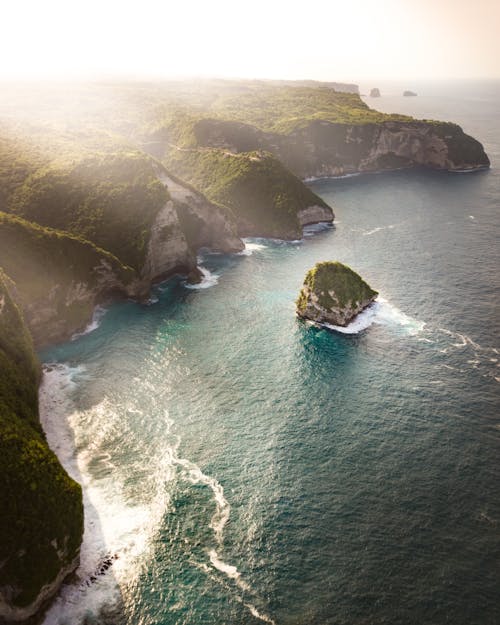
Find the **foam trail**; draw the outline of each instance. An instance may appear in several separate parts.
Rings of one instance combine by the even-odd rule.
[[[190,284],[186,282],[184,284],[185,288],[197,290],[200,289],[205,289],[213,286],[217,284],[220,276],[219,274],[215,274],[211,272],[206,268],[202,266],[198,266],[199,269],[203,275],[202,279],[199,283],[195,284]]]
[[[214,478],[205,474],[196,464],[184,458],[179,458],[176,453],[177,447],[173,450],[172,459],[174,463],[182,467],[186,472],[185,476],[187,480],[194,484],[202,483],[211,489],[213,494],[216,506],[216,510],[211,519],[210,526],[213,531],[218,544],[222,546],[223,538],[223,530],[229,519],[231,510],[230,505],[225,497],[222,485]],[[245,593],[253,593],[251,586],[242,579],[241,575],[236,566],[227,563],[222,560],[215,549],[211,549],[208,553],[212,566],[233,581],[240,590]],[[271,624],[275,625],[275,622],[268,616],[262,613],[252,604],[244,601],[240,596],[235,597],[258,619]],[[206,568],[200,568],[206,572]]]
[[[210,526],[218,545],[222,545],[224,529],[229,519],[231,509],[221,484],[214,478],[205,474],[194,462],[178,456],[181,438],[171,433],[173,421],[164,415],[168,443],[153,454],[142,448],[143,442],[126,433],[127,421],[122,418],[126,412],[134,414],[134,420],[144,418],[144,409],[134,404],[120,405],[105,398],[86,411],[77,411],[72,395],[78,388],[78,382],[87,375],[85,368],[57,364],[46,366],[40,391],[41,420],[49,443],[70,475],[83,485],[85,524],[80,563],[74,583],[65,585],[45,617],[44,625],[65,625],[85,622],[89,615],[97,616],[105,606],[119,612],[122,608],[122,592],[140,574],[155,534],[171,501],[165,483],[181,478],[193,484],[204,483],[212,492],[216,508],[210,520]],[[133,447],[131,457],[150,457],[154,465],[149,467],[149,479],[142,476],[142,464],[137,466],[142,480],[141,493],[127,496],[127,481],[134,476],[134,465],[127,465],[127,472],[121,471],[109,449],[116,441],[125,439]],[[238,591],[246,595],[254,594],[250,585],[243,580],[236,566],[224,562],[214,547],[208,554],[211,565],[235,584]],[[238,594],[234,597],[262,622],[273,623],[272,619],[258,610],[252,602],[244,601]]]
[[[212,491],[216,505],[216,510],[210,522],[210,526],[213,531],[218,543],[222,543],[223,537],[223,531],[226,524],[229,519],[230,513],[230,506],[224,495],[223,488],[217,480],[205,474],[197,465],[186,459],[180,458],[174,453],[173,458],[174,463],[184,468],[187,473],[186,478],[193,484],[201,483],[209,487]]]
[[[210,561],[213,566],[217,569],[225,574],[226,576],[235,581],[238,587],[245,592],[252,591],[249,585],[241,579],[241,574],[238,570],[236,566],[230,565],[222,561],[218,556],[216,550],[212,549],[209,553]]]
[[[72,335],[71,340],[72,342],[80,337],[90,333],[97,329],[100,325],[107,311],[104,307],[100,306],[96,306],[93,313],[92,319],[90,322],[83,330]]]
[[[88,614],[98,615],[103,606],[121,608],[121,589],[139,574],[152,538],[170,501],[163,485],[174,477],[175,472],[169,452],[155,454],[157,466],[151,467],[151,478],[145,486],[143,496],[132,504],[127,496],[125,482],[128,476],[109,468],[111,460],[109,453],[103,453],[108,444],[123,433],[124,424],[121,413],[128,408],[113,405],[106,398],[88,410],[79,412],[73,401],[73,393],[78,387],[78,381],[86,375],[85,368],[59,364],[46,366],[40,389],[40,417],[48,442],[71,477],[82,485],[84,509],[84,534],[81,547],[80,562],[74,582],[63,586],[59,595],[45,616],[45,625],[66,625],[86,622]],[[144,457],[145,450],[138,449],[137,453]]]
[[[407,315],[383,298],[379,296],[376,301],[363,311],[346,327],[325,323],[317,323],[313,322],[312,325],[316,325],[322,327],[344,334],[358,334],[374,324],[398,327],[402,328],[408,335],[416,335],[423,330],[426,323],[415,319]]]
[[[395,228],[396,224],[389,224],[391,225],[376,227],[371,230],[363,232],[363,236],[369,236],[377,232],[387,229],[391,229]]]

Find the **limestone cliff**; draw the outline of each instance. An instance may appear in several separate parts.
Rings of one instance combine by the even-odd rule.
[[[320,323],[325,323],[340,326],[346,326],[361,312],[375,300],[377,293],[366,284],[358,274],[341,262],[319,262],[306,275],[305,280],[297,301],[297,313],[300,317]]]
[[[32,342],[19,310],[12,300],[10,292],[11,284],[0,269],[0,550],[0,623],[20,623],[39,612],[58,590],[62,582],[78,565],[80,544],[83,531],[83,510],[81,488],[68,476],[47,444],[38,419],[37,393],[40,370],[33,351]]]
[[[458,125],[449,123],[412,120],[404,121],[387,121],[351,124],[347,123],[336,123],[319,119],[309,121],[288,133],[265,132],[251,125],[240,122],[204,119],[196,124],[195,133],[199,145],[221,148],[236,153],[259,149],[271,152],[287,167],[301,178],[336,176],[350,173],[375,171],[414,167],[418,166],[451,171],[473,170],[488,167],[490,163],[481,144],[475,139],[465,134]]]
[[[237,153],[233,151],[200,147],[192,149],[171,149],[164,158],[169,169],[203,191],[211,201],[223,207],[224,220],[234,223],[240,236],[265,236],[283,239],[296,239],[302,237],[302,226],[322,221],[331,222],[334,217],[332,209],[285,166],[269,152],[259,151]],[[218,224],[212,217],[206,220],[208,224]],[[224,122],[216,123],[216,127],[224,126]],[[232,122],[229,127],[236,128]]]
[[[172,199],[174,208],[182,231],[191,250],[196,251],[203,246],[222,253],[232,253],[244,250],[244,244],[237,235],[235,221],[222,208],[211,202],[201,193],[186,182],[182,181],[171,173],[165,171],[160,174],[160,179],[166,186]]]
[[[14,282],[14,292],[17,303],[21,306],[28,326],[37,345],[43,345],[68,339],[76,332],[84,328],[90,320],[96,304],[109,294],[140,297],[145,291],[131,268],[125,266],[113,255],[98,248],[91,243],[65,233],[42,227],[5,213],[0,213],[0,266]]]

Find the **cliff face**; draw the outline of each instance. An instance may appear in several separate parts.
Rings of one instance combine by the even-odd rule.
[[[23,310],[27,323],[37,346],[68,339],[76,332],[84,328],[91,318],[94,307],[107,294],[113,293],[125,296],[139,296],[143,288],[132,269],[123,265],[116,257],[88,242],[64,233],[36,225],[4,213],[0,213],[0,266],[14,282],[16,299]]]
[[[199,193],[180,182],[164,174],[161,181],[168,187],[169,199],[157,213],[148,234],[144,263],[139,272],[125,265],[113,255],[90,242],[69,234],[29,222],[19,217],[0,212],[0,265],[14,282],[16,298],[24,312],[25,318],[37,346],[66,340],[89,323],[96,305],[109,297],[118,295],[138,299],[146,299],[152,283],[178,273],[189,274],[196,266],[196,254],[199,247],[206,246],[221,252],[240,252],[245,244],[236,236],[234,222]],[[122,236],[118,225],[117,237]]]
[[[306,275],[297,303],[297,313],[300,317],[320,323],[326,323],[338,326],[346,326],[361,312],[375,300],[377,293],[366,284],[358,274],[348,267],[338,262],[322,262],[317,264]]]
[[[424,121],[386,121],[375,123],[335,123],[319,119],[311,121],[287,134],[264,132],[250,125],[234,121],[206,120],[199,121],[195,129],[196,137],[200,145],[215,147],[237,152],[259,149],[269,150],[300,178],[342,175],[346,173],[375,171],[420,166],[451,171],[476,169],[490,166],[489,160],[482,146],[478,141],[466,134],[456,124]]]
[[[228,222],[235,224],[239,236],[266,236],[284,239],[302,238],[302,226],[323,221],[331,222],[334,217],[332,209],[277,159],[270,153],[261,151],[238,153],[232,151],[199,147],[191,149],[171,149],[164,159],[169,169],[202,190],[210,200],[222,207],[220,214]],[[210,217],[207,213],[206,222],[212,231],[217,224],[213,216],[218,214],[211,209]]]
[[[81,489],[66,473],[46,443],[38,418],[37,392],[40,373],[29,334],[18,309],[10,296],[7,277],[0,271],[0,409],[0,623],[13,623],[22,622],[39,611],[55,594],[62,582],[78,565],[80,544],[83,531],[83,511]]]
[[[197,190],[170,173],[165,172],[160,175],[160,179],[167,187],[182,230],[190,249],[195,251],[202,247],[206,247],[221,253],[232,253],[244,250],[244,244],[237,235],[235,223],[231,216],[209,200]]]

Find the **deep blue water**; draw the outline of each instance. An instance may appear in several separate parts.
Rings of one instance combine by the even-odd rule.
[[[131,625],[250,625],[265,621],[282,625],[471,624],[492,625],[500,623],[500,410],[499,280],[500,136],[499,85],[482,85],[468,100],[469,92],[439,92],[408,99],[390,95],[377,101],[377,108],[457,121],[484,143],[493,163],[490,172],[462,175],[412,171],[317,182],[312,188],[335,207],[336,227],[308,234],[300,244],[252,239],[246,256],[205,256],[203,262],[215,282],[209,289],[189,290],[176,279],[156,289],[157,302],[148,307],[129,302],[112,305],[95,331],[42,354],[45,361],[61,363],[45,375],[41,398],[49,440],[71,472],[85,485],[87,526],[79,582],[67,587],[45,623],[127,623]],[[383,296],[367,328],[354,335],[339,334],[305,325],[294,317],[294,303],[306,271],[319,260],[346,261]],[[101,558],[115,559],[107,574],[96,575]]]

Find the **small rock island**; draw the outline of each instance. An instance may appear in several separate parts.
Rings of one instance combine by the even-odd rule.
[[[408,97],[416,97],[417,95],[417,93],[410,90],[406,90],[403,92],[403,96]]]
[[[345,327],[361,312],[373,302],[378,294],[355,272],[349,267],[337,261],[318,262],[307,273],[296,304],[298,317],[321,323],[325,323]]]
[[[370,92],[370,97],[380,97],[381,95],[379,88],[372,88]]]

